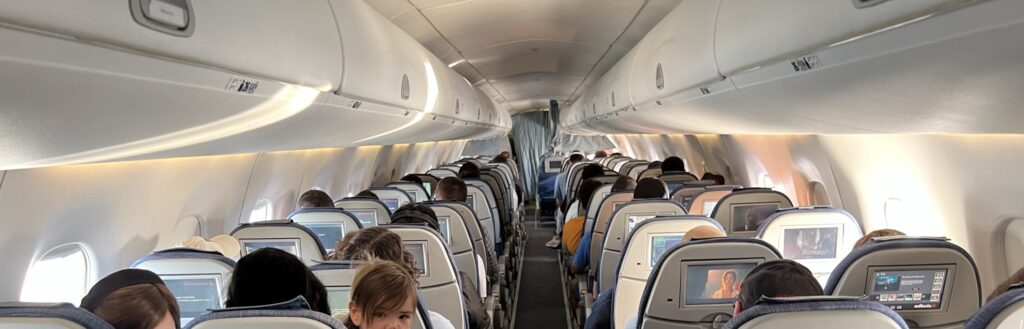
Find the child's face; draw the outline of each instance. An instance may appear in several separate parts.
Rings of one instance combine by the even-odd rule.
[[[353,323],[363,329],[407,329],[411,328],[411,323],[416,311],[415,304],[417,300],[413,297],[409,297],[406,301],[399,309],[391,311],[376,311],[375,314],[368,314],[358,305],[350,302],[351,318]],[[367,323],[367,319],[371,316],[373,317],[372,323]]]

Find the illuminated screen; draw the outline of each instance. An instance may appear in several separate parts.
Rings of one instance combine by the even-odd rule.
[[[425,190],[426,190],[427,194],[431,194],[431,184],[427,182],[423,182],[422,185]]]
[[[342,317],[347,316],[349,312],[348,307],[351,292],[349,288],[329,287],[327,290],[327,297],[331,315],[335,317]]]
[[[160,276],[166,286],[174,295],[180,310],[181,323],[183,326],[199,315],[206,314],[208,310],[221,308],[219,275],[213,274],[208,275],[166,275]]]
[[[684,265],[686,273],[685,283],[686,291],[684,300],[686,305],[732,304],[739,292],[740,284],[746,276],[758,263],[738,263],[715,265]]]
[[[715,207],[717,206],[718,200],[709,200],[703,202],[703,215],[707,216],[711,216],[713,212]]]
[[[677,190],[682,187],[683,187],[684,184],[682,183],[666,183],[668,190],[670,193]]]
[[[470,195],[467,195],[467,199],[466,202],[470,209],[475,209],[475,199],[473,195],[472,194],[468,194]]]
[[[449,245],[451,244],[451,239],[449,233],[449,226],[450,218],[447,216],[438,216],[438,221],[440,232],[439,232]]]
[[[673,246],[681,242],[683,237],[682,235],[652,235],[650,238],[649,253],[650,263],[650,267],[653,267],[667,250]]]
[[[406,250],[410,252],[413,256],[417,268],[420,269],[420,273],[424,276],[429,276],[429,272],[427,263],[426,244],[425,242],[407,242],[403,244]]]
[[[321,243],[325,248],[327,252],[333,251],[333,248],[344,235],[344,228],[342,223],[323,223],[299,223],[313,232]]]
[[[399,207],[399,202],[398,198],[380,198],[380,201],[383,202],[392,213]]]
[[[694,195],[689,195],[683,197],[680,203],[682,204],[684,209],[689,209],[691,206],[696,196]]]
[[[616,211],[628,202],[613,202],[613,211]]]
[[[821,228],[789,228],[783,229],[783,258],[796,260],[807,259],[835,259],[838,239],[839,227],[823,227]]]
[[[762,203],[758,204],[740,204],[732,205],[732,223],[734,232],[744,232],[755,231],[760,226],[761,222],[765,219],[778,208],[778,203]]]
[[[947,269],[936,269],[926,269],[895,271],[875,271],[872,276],[872,280],[868,283],[870,288],[869,300],[879,302],[895,310],[938,310],[941,305]]]
[[[561,160],[550,160],[552,161],[548,161],[548,167],[552,169],[561,169],[563,165]]]
[[[299,248],[299,243],[298,239],[240,239],[241,244],[247,254],[251,253],[263,248],[274,248],[283,250],[301,258]]]
[[[656,214],[644,214],[634,215],[630,214],[632,215],[627,215],[627,229],[626,233],[628,234],[630,232],[634,229],[636,225],[648,219],[656,217]]]
[[[377,214],[375,210],[361,209],[363,210],[346,210],[354,215],[360,222],[364,228],[368,228],[372,227],[377,226]]]

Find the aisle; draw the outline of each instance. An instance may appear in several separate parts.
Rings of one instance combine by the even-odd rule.
[[[559,274],[557,255],[555,250],[543,246],[551,237],[554,230],[553,226],[534,228],[533,222],[527,222],[526,226],[530,237],[527,243],[521,281],[521,285],[515,324],[515,329],[563,329],[567,328],[566,312]],[[532,219],[532,215],[526,218]]]

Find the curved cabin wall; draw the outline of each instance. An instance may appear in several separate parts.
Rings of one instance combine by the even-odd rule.
[[[303,1],[299,4],[270,1],[191,1],[189,21],[193,24],[187,35],[174,35],[145,26],[132,18],[131,0],[90,4],[63,0],[42,2],[17,0],[0,3],[0,73],[9,78],[0,82],[0,123],[9,128],[0,143],[0,168],[22,168],[129,159],[144,159],[367,145],[384,145],[430,140],[476,139],[504,135],[510,128],[507,110],[477,104],[489,101],[423,47],[362,1]],[[455,103],[493,111],[480,117],[455,110]]]

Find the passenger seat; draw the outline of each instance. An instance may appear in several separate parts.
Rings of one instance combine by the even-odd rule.
[[[796,261],[808,268],[823,286],[826,282],[836,265],[852,251],[857,240],[864,235],[859,224],[850,214],[843,210],[829,207],[813,207],[809,208],[794,208],[775,212],[761,224],[755,236],[775,246],[782,254],[784,258]]]
[[[289,252],[296,256],[309,266],[324,259],[324,248],[314,232],[305,227],[290,220],[275,220],[243,224],[236,228],[231,234],[239,241],[241,248],[240,256],[244,256],[261,248],[276,248]]]
[[[13,302],[9,303],[0,303],[0,328],[9,329],[21,329],[25,328],[34,329],[114,329],[111,325],[92,313],[68,303],[30,303]]]
[[[1019,329],[1024,327],[1024,284],[1018,284],[1015,288],[1011,287],[1008,291],[997,297],[984,306],[965,324],[964,329]]]
[[[275,304],[246,307],[238,307],[216,310],[196,318],[183,329],[275,329],[282,328],[305,329],[342,329],[346,327],[339,321],[326,314],[310,310],[307,302],[301,295],[290,301]]]
[[[907,329],[908,325],[892,310],[876,303],[861,301],[855,297],[835,297],[815,296],[813,297],[769,298],[764,297],[753,307],[742,312],[722,326],[723,329],[774,329],[819,328],[857,329],[867,328],[876,329]],[[644,329],[653,329],[662,327],[651,326]]]

